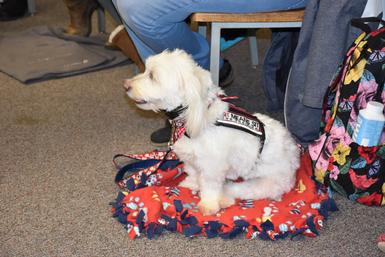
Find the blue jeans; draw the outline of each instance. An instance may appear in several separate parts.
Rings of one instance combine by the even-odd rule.
[[[205,69],[209,69],[209,45],[205,38],[197,33],[193,32],[185,22],[185,20],[191,13],[198,12],[211,12],[236,13],[259,12],[283,10],[300,8],[304,7],[307,0],[112,0],[120,16],[143,61],[150,56],[161,52],[166,49],[171,49],[180,48],[191,54],[196,62]]]

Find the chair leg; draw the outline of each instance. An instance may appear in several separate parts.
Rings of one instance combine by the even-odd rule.
[[[97,9],[98,23],[98,27],[99,33],[104,33],[106,32],[105,17],[105,12],[104,8],[100,7]]]
[[[210,70],[214,85],[219,85],[219,76],[220,46],[221,28],[220,24],[213,22],[211,25],[211,39],[210,60]]]
[[[201,25],[199,26],[198,27],[198,33],[205,37],[206,39],[207,37],[207,25]]]
[[[259,63],[258,49],[257,44],[256,36],[250,36],[248,37],[249,41],[249,47],[251,62],[253,68],[257,68],[256,67]]]
[[[36,5],[35,0],[28,0],[28,11],[32,17],[36,12]]]
[[[122,23],[120,17],[113,4],[111,0],[97,0],[98,3],[104,8],[105,12],[106,12],[112,17],[115,22],[115,23],[120,24]]]

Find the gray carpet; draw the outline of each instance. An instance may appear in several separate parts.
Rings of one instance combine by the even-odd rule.
[[[26,86],[4,74],[0,73],[0,235],[0,257],[15,256],[19,257],[68,256],[260,256],[381,256],[375,241],[378,234],[385,231],[385,208],[372,208],[356,204],[337,196],[336,201],[341,211],[332,214],[321,231],[319,237],[313,238],[298,237],[294,240],[287,239],[274,242],[239,238],[231,240],[197,238],[192,240],[181,235],[168,233],[154,240],[143,238],[130,241],[122,226],[111,217],[109,202],[116,197],[117,189],[113,181],[115,171],[110,160],[115,153],[138,152],[154,148],[149,144],[149,134],[163,124],[163,119],[156,115],[138,110],[125,96],[122,86],[122,80],[131,75],[135,69],[132,65],[61,79],[48,81]],[[239,94],[244,100],[245,106],[253,111],[264,112],[264,96],[261,90],[260,69],[250,68],[246,41],[224,53],[234,65],[237,80],[228,90],[229,94]],[[64,26],[67,22],[67,15],[61,1],[37,0],[38,13],[33,17],[28,17],[11,22],[0,22],[0,35],[16,33],[30,27],[44,25]],[[262,55],[268,43],[267,38],[260,41]],[[282,119],[282,113],[274,113],[275,117]],[[112,29],[113,25],[109,20],[108,29]]]

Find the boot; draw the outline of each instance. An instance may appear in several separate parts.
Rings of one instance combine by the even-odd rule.
[[[136,48],[132,40],[125,29],[123,25],[120,25],[112,31],[109,38],[108,43],[107,42],[108,47],[116,46],[118,48],[128,57],[136,64],[140,72],[144,72],[145,68],[145,66],[141,58],[138,53]]]
[[[90,35],[91,31],[91,19],[93,11],[97,9],[99,3],[95,0],[63,0],[68,10],[70,17],[70,23],[66,29],[66,33],[73,35],[84,36],[86,37]]]

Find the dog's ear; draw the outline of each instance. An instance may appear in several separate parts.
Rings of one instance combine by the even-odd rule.
[[[207,107],[208,101],[207,102],[209,88],[211,81],[211,76],[209,72],[194,64],[193,70],[182,75],[183,84],[185,95],[185,100],[188,107],[185,114],[186,124],[185,123],[186,130],[190,137],[194,137],[198,135],[202,129],[206,126],[207,122],[206,114],[208,106]]]

